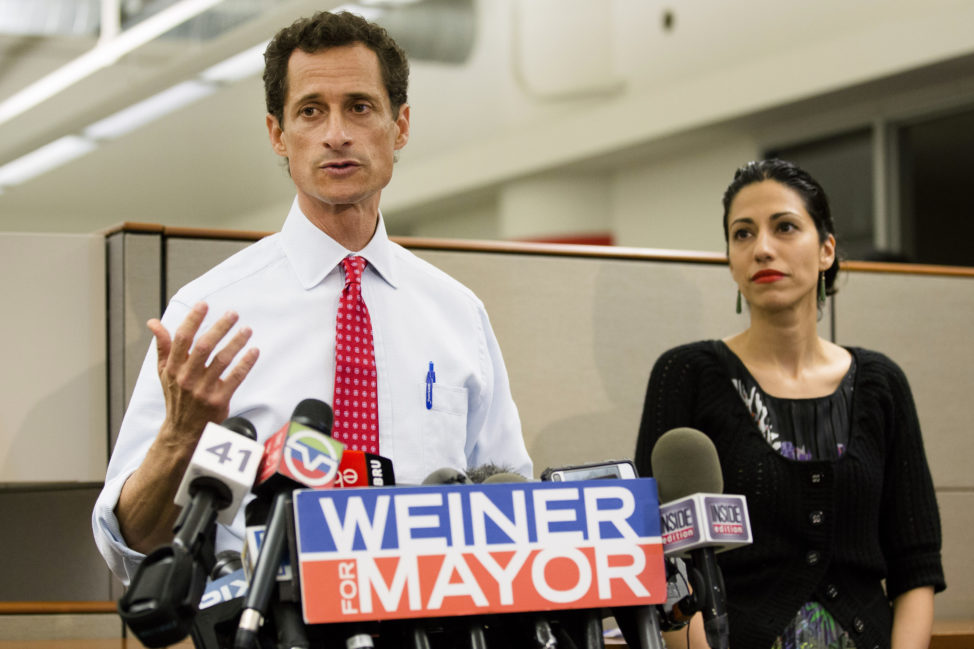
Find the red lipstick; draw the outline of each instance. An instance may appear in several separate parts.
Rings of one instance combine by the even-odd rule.
[[[783,278],[784,274],[780,271],[767,269],[759,271],[753,275],[750,280],[756,283],[768,283],[776,281]]]

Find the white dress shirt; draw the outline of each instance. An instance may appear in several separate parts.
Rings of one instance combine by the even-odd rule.
[[[359,254],[369,262],[362,279],[362,292],[372,323],[378,381],[379,453],[393,460],[397,483],[416,484],[433,471],[446,466],[462,470],[491,462],[531,478],[533,465],[526,451],[502,356],[482,303],[468,288],[388,239],[381,216],[374,237]],[[161,320],[172,334],[196,302],[205,301],[210,306],[200,334],[229,309],[239,312],[238,326],[252,327],[250,345],[260,348],[260,358],[230,401],[230,415],[244,416],[254,424],[261,442],[287,422],[297,402],[310,397],[332,403],[335,365],[335,324],[343,277],[339,262],[351,253],[312,224],[299,209],[296,199],[281,231],[248,247],[176,292]],[[157,353],[153,343],[146,356],[109,464],[105,484],[92,514],[95,541],[113,572],[127,584],[144,555],[126,547],[113,512],[123,484],[144,458],[165,417],[165,403],[157,372]],[[218,529],[217,549],[241,549],[244,525],[242,507],[231,527]],[[435,373],[431,408],[427,408],[427,375],[431,361]]]

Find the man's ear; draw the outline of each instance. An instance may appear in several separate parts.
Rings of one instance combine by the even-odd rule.
[[[400,106],[399,113],[395,121],[398,131],[394,144],[394,150],[399,151],[405,146],[408,141],[409,134],[410,106],[404,103]]]
[[[282,137],[283,131],[277,119],[274,115],[268,113],[266,116],[266,123],[268,130],[270,142],[272,147],[276,154],[283,157],[287,157],[287,149]]]

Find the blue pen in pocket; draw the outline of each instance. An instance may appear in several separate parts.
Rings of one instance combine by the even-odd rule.
[[[426,376],[426,407],[428,410],[432,408],[433,398],[433,384],[436,380],[433,361],[429,361],[429,369]]]

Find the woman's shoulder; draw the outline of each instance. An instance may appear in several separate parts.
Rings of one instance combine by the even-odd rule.
[[[853,355],[856,365],[856,384],[858,389],[886,394],[898,400],[910,395],[912,391],[905,373],[898,363],[884,353],[879,351],[858,347],[845,347]]]
[[[684,358],[692,358],[707,359],[716,358],[718,346],[724,344],[718,340],[701,340],[678,345],[667,350],[660,355],[659,359]]]
[[[876,372],[886,374],[904,375],[903,371],[896,361],[881,351],[852,346],[843,347],[854,357],[858,368],[863,371]]]
[[[701,340],[682,344],[664,351],[657,359],[654,365],[654,372],[668,371],[673,369],[697,371],[719,364],[718,346],[724,344],[717,340]]]

